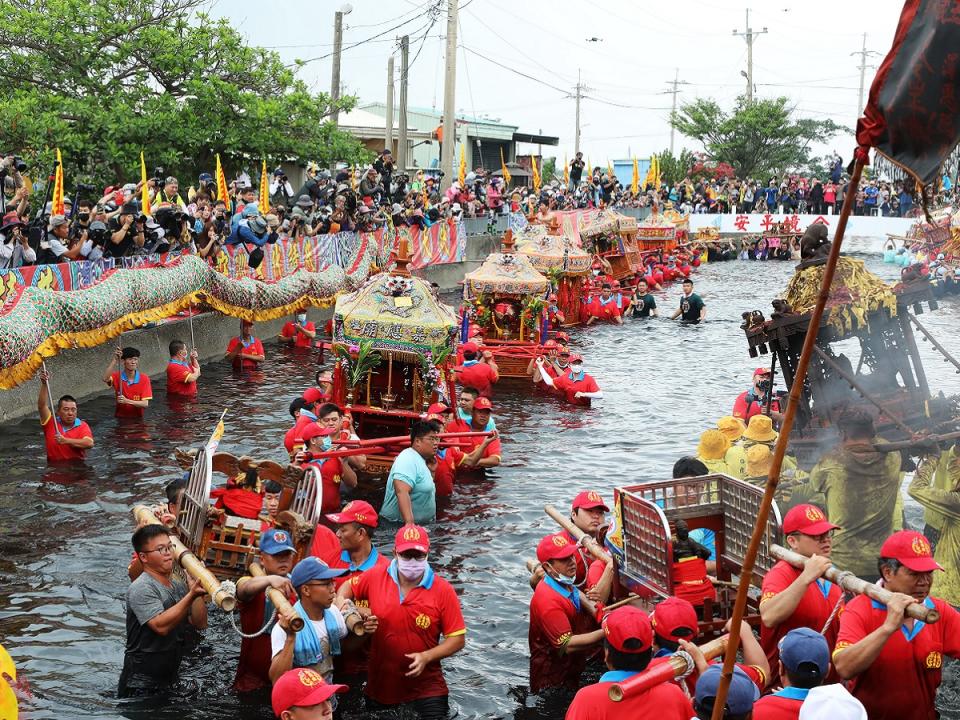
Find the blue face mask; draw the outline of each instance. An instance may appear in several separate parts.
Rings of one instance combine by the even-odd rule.
[[[554,579],[558,582],[564,585],[571,586],[575,585],[576,577],[574,576],[570,576],[558,574]]]
[[[298,314],[297,313],[296,318],[298,324],[302,325],[306,323],[307,318],[306,314]]]

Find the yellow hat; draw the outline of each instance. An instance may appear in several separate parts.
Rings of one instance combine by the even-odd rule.
[[[743,437],[756,442],[769,442],[777,439],[778,434],[773,428],[771,418],[765,415],[759,414],[751,417]]]
[[[748,477],[755,477],[767,475],[772,463],[773,455],[769,447],[763,444],[755,444],[748,448],[746,452],[746,469]]]
[[[707,429],[701,436],[697,452],[698,457],[704,460],[716,460],[724,458],[726,452],[730,447],[731,443],[721,431],[716,429]]]
[[[746,426],[742,420],[733,416],[723,416],[717,422],[717,428],[726,436],[729,441],[733,442],[740,438],[745,430]]]

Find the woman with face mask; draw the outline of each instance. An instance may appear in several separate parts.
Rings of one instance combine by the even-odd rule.
[[[300,309],[295,315],[293,321],[287,322],[282,329],[279,340],[285,343],[292,343],[294,347],[301,348],[310,348],[316,335],[316,331],[315,324],[307,319],[306,309]]]
[[[537,549],[537,558],[544,570],[544,577],[536,586],[530,605],[530,622],[528,638],[530,653],[530,689],[534,694],[549,688],[578,689],[589,652],[603,641],[603,631],[599,629],[595,619],[581,603],[580,592],[575,586],[577,544],[561,532],[542,538]]]
[[[548,373],[542,373],[544,383],[562,393],[568,402],[575,404],[589,407],[592,399],[601,399],[603,394],[593,377],[583,370],[583,361],[580,355],[572,354],[569,358],[569,371],[560,375],[555,379],[550,377]],[[543,358],[537,358],[537,367],[542,369]]]

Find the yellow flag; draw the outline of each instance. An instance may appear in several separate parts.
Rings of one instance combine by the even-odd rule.
[[[141,151],[141,196],[142,214],[149,216],[152,216],[152,208],[150,199],[149,188],[147,181],[147,174],[144,155],[143,151]]]
[[[357,169],[355,165],[351,169],[351,186],[354,191],[358,190],[357,189],[358,184],[357,175]]]
[[[270,208],[269,193],[269,185],[266,160],[263,158],[262,165],[262,170],[259,194],[259,208],[261,213],[265,215],[269,212]]]
[[[464,187],[466,182],[466,169],[465,146],[464,144],[461,144],[460,151],[460,155],[459,172],[458,177],[461,187]]]
[[[63,183],[63,170],[61,152],[58,147],[56,150],[56,159],[57,163],[55,172],[54,185],[52,191],[52,196],[51,215],[64,215],[65,209]]]
[[[563,176],[564,182],[565,187],[569,187],[570,178],[569,177],[569,169],[568,158],[565,152],[564,167],[564,172]]]
[[[608,165],[607,169],[608,171],[608,175],[611,179],[614,175],[614,172],[613,167],[610,161],[608,159]]]
[[[18,718],[18,702],[16,694],[6,678],[15,683],[17,679],[17,674],[15,666],[11,657],[5,648],[0,644],[0,717],[5,718]]]
[[[645,187],[649,186],[653,186],[656,180],[656,164],[657,160],[654,154],[650,159],[650,164],[644,182]]]
[[[232,210],[228,196],[229,193],[219,154],[216,154],[216,170],[217,200],[222,200],[228,204],[228,210]]]
[[[218,447],[220,441],[225,431],[224,418],[227,412],[225,408],[206,446],[207,453],[214,453]]]
[[[504,158],[502,146],[500,150],[501,160],[501,168],[505,186],[509,186],[512,178],[506,165]]]
[[[537,160],[536,156],[531,155],[531,162],[532,180],[534,192],[539,193],[541,184],[541,179],[540,172],[537,165]]]
[[[633,160],[633,172],[632,179],[631,190],[634,195],[637,195],[639,191],[639,177],[638,162],[635,157]]]

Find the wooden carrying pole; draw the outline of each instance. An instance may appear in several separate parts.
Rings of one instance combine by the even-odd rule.
[[[823,575],[826,579],[838,585],[841,589],[851,593],[866,595],[872,599],[884,604],[889,602],[893,594],[888,590],[850,574],[845,573],[834,566],[830,566]],[[803,569],[807,557],[776,544],[771,544],[770,549],[770,554],[777,559],[782,560],[798,569]],[[940,618],[939,612],[920,603],[908,605],[904,613],[906,616],[928,623],[936,623]]]
[[[175,535],[171,534],[170,539],[173,549],[174,558],[192,578],[199,580],[216,605],[226,612],[232,612],[236,606],[235,591],[231,584],[221,583],[189,549],[185,547]],[[134,505],[133,510],[134,517],[138,524],[161,524],[152,511],[145,505]]]
[[[778,482],[792,427],[810,362],[813,354],[840,253],[843,238],[865,162],[868,158],[867,151],[858,149],[849,188],[845,196],[834,239],[827,262],[824,268],[818,299],[811,316],[794,377],[791,384],[787,408],[783,418],[764,492],[748,548],[746,552],[740,573],[740,582],[734,606],[728,645],[725,652],[721,677],[714,703],[711,720],[719,720],[723,717],[726,701],[740,643],[740,630],[744,615],[757,554],[766,531],[770,510]]]
[[[608,690],[608,697],[615,702],[619,702],[629,695],[635,695],[645,691],[657,685],[683,677],[691,673],[695,668],[688,653],[677,653],[669,657],[668,661],[664,663],[659,663],[624,681],[613,683]],[[727,646],[728,636],[724,635],[699,647],[705,658],[708,662],[724,653]]]
[[[297,633],[304,628],[304,620],[294,609],[285,595],[278,589],[268,586],[264,591],[267,597],[276,609],[278,614],[286,618],[291,628]],[[262,577],[266,575],[265,571],[260,564],[256,562],[252,562],[249,567],[251,577]]]

